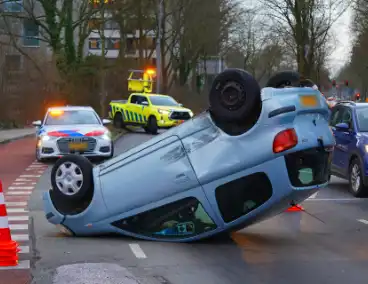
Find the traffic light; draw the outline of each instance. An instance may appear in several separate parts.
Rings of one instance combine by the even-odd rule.
[[[336,81],[334,80],[332,80],[332,86],[335,87],[336,85]]]
[[[345,86],[348,86],[349,85],[348,80],[345,80]]]

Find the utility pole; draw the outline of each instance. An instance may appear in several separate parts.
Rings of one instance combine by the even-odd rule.
[[[159,0],[158,5],[158,32],[157,30],[158,37],[156,41],[156,89],[156,93],[159,94],[160,92],[161,78],[162,74],[161,53],[162,25],[163,19],[163,9],[164,11],[163,2],[165,0]]]

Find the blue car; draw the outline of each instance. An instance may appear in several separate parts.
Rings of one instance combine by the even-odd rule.
[[[332,109],[330,121],[330,125],[334,134],[336,142],[336,146],[333,153],[333,158],[331,168],[331,174],[345,179],[349,180],[349,191],[356,197],[365,197],[368,193],[368,103],[357,103],[350,101],[340,102]]]
[[[298,204],[328,184],[332,152],[335,141],[328,124],[329,110],[326,102],[319,91],[306,84],[296,72],[284,72],[274,75],[262,90],[252,76],[244,70],[228,69],[217,76],[209,93],[209,110],[162,134],[95,167],[84,156],[72,155],[61,157],[53,167],[51,174],[52,188],[43,195],[45,215],[49,222],[58,226],[63,232],[78,236],[98,235],[113,233],[149,240],[179,242],[194,241],[225,232],[237,230],[277,215],[292,205]]]

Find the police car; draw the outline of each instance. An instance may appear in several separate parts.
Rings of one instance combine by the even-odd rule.
[[[43,120],[34,121],[33,125],[37,127],[37,131],[36,160],[41,161],[51,158],[57,158],[67,154],[80,154],[89,157],[109,158],[113,156],[114,150],[110,131],[104,126],[112,122],[104,118],[102,121],[92,107],[66,106],[64,107],[53,107],[48,109]]]

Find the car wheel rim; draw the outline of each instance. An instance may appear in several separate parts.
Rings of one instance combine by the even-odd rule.
[[[229,110],[234,110],[238,109],[242,106],[245,99],[245,96],[243,88],[238,84],[234,82],[229,82],[231,83],[226,84],[221,92],[221,102],[223,106]]]
[[[56,176],[55,179],[58,190],[62,192],[64,194],[70,196],[77,194],[80,190],[83,184],[83,175],[81,170],[79,166],[74,163],[70,162],[65,162],[59,166],[56,172]]]
[[[361,181],[360,178],[360,170],[358,166],[358,165],[355,164],[352,168],[351,173],[351,185],[354,192],[357,192],[359,190]]]

